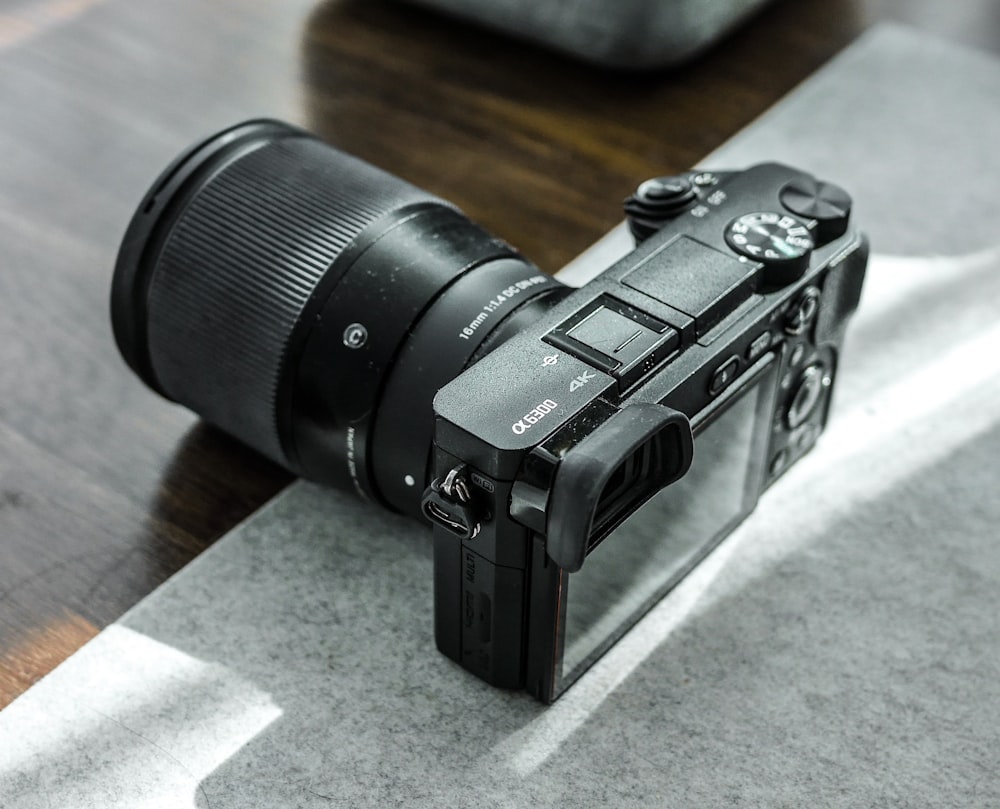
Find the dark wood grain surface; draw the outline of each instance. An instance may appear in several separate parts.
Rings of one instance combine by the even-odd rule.
[[[422,11],[389,2],[130,0],[21,0],[0,9],[0,707],[7,703],[290,482],[288,474],[144,389],[120,361],[111,336],[107,298],[117,244],[134,206],[159,170],[191,140],[238,119],[265,114],[305,124],[336,144],[449,199],[551,272],[557,269],[618,221],[620,201],[640,178],[687,168],[775,102],[876,20],[899,20],[978,47],[1000,51],[1000,6],[990,0],[779,0],[717,48],[686,68],[646,75],[609,73]]]

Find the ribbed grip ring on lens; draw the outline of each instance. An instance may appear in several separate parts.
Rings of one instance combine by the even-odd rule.
[[[249,152],[241,152],[203,184],[179,214],[164,243],[151,278],[147,302],[148,351],[153,373],[162,391],[281,464],[287,464],[277,423],[278,392],[290,339],[311,294],[330,265],[362,230],[391,210],[421,202],[448,204],[374,167],[296,132],[293,136],[269,141]]]

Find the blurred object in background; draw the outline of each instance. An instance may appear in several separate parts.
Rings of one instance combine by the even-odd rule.
[[[769,0],[406,0],[466,18],[598,64],[623,69],[651,69],[674,65],[695,56],[723,35],[737,26]]]

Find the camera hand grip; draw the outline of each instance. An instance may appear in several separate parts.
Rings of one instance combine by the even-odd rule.
[[[650,403],[639,403],[626,406],[568,452],[561,462],[555,476],[546,526],[546,553],[560,567],[573,573],[581,568],[588,551],[654,494],[683,476],[691,465],[694,449],[690,423],[685,415],[667,407]]]

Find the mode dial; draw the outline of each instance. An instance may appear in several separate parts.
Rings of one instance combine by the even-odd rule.
[[[748,258],[764,263],[764,281],[771,286],[785,285],[799,279],[808,267],[810,255],[815,245],[806,223],[791,215],[765,211],[745,214],[732,221],[726,229],[725,238],[728,245],[738,253]]]

